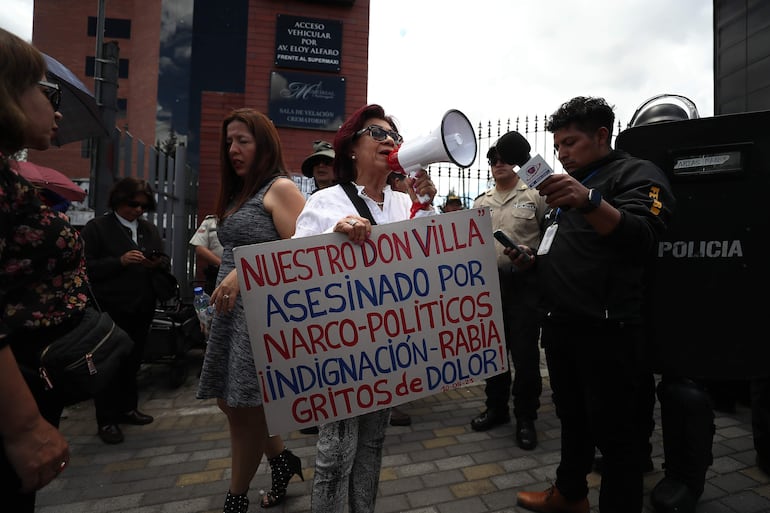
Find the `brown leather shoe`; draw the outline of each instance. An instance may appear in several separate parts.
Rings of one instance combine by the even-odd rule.
[[[589,513],[590,509],[589,503],[586,497],[576,501],[569,501],[562,496],[555,485],[550,488],[541,492],[521,492],[517,493],[517,504],[527,509],[538,512],[545,513]]]

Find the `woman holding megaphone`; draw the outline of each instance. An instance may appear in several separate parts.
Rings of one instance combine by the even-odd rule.
[[[387,158],[403,142],[394,121],[379,105],[372,104],[360,108],[339,128],[333,143],[335,154],[333,165],[336,185],[322,189],[311,195],[297,220],[294,238],[333,232],[345,233],[352,242],[361,243],[371,234],[372,224],[382,224],[410,219],[414,204],[414,216],[419,217],[437,214],[431,204],[437,190],[425,170],[419,170],[413,178],[407,178],[409,194],[393,191],[387,182],[391,169]],[[333,421],[320,425],[317,446],[316,467],[311,498],[311,510],[315,513],[343,512],[348,496],[350,513],[365,513],[374,511],[386,427],[389,421],[390,409],[383,409],[347,419]],[[428,197],[430,202],[420,201],[419,197]]]

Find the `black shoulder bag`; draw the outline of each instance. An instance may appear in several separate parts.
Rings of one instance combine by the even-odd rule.
[[[88,287],[91,303],[86,307],[79,323],[70,331],[53,340],[40,351],[37,362],[17,362],[22,373],[28,378],[37,375],[42,380],[45,389],[56,396],[61,403],[67,406],[93,398],[107,387],[116,375],[120,367],[133,348],[134,343],[130,336],[116,324],[107,312],[101,309],[91,288],[90,283],[86,282]]]
[[[82,319],[73,330],[59,337],[43,348],[40,354],[38,372],[45,385],[46,390],[51,390],[66,406],[92,398],[105,389],[114,377],[133,347],[134,342],[127,333],[114,322],[107,312],[101,310],[89,286],[89,291],[96,308],[89,305],[85,310]]]

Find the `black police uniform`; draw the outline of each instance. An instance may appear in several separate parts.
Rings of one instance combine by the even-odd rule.
[[[543,299],[544,317],[541,342],[545,350],[556,412],[561,421],[561,461],[557,470],[556,486],[565,498],[577,501],[588,494],[586,476],[591,470],[596,445],[601,450],[604,468],[600,493],[600,510],[608,512],[641,512],[643,489],[640,440],[645,437],[647,428],[638,422],[639,413],[635,399],[644,395],[640,387],[649,386],[649,372],[643,359],[646,330],[644,323],[647,273],[656,252],[659,238],[670,218],[675,202],[670,186],[663,172],[651,162],[634,158],[622,151],[614,150],[606,157],[570,174],[587,187],[598,190],[605,200],[621,211],[621,222],[610,235],[601,236],[577,209],[556,209],[545,222],[546,226],[556,225],[555,235],[546,253],[537,255],[536,268]],[[548,245],[546,234],[540,252]]]

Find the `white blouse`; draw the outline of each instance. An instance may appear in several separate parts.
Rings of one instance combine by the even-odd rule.
[[[357,210],[341,186],[335,185],[314,192],[308,199],[297,220],[295,233],[292,238],[296,238],[332,232],[337,222],[346,216],[359,215]],[[384,201],[382,209],[370,198],[362,193],[364,187],[356,184],[359,196],[365,201],[371,212],[373,218],[377,224],[385,224],[409,219],[412,202],[410,195],[392,190],[389,185],[384,188]],[[414,216],[418,217],[436,215],[437,211],[432,206],[430,210],[419,210]]]

